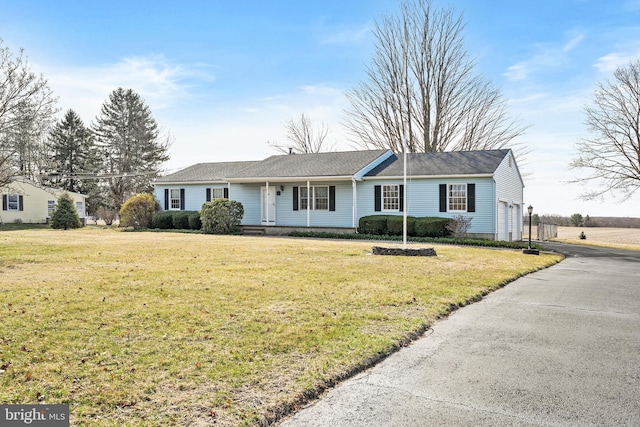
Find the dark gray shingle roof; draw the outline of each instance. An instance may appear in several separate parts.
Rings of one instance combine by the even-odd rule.
[[[158,178],[154,182],[210,182],[225,181],[228,176],[238,171],[248,167],[259,162],[255,161],[245,161],[241,162],[198,163],[174,173]]]
[[[275,178],[335,177],[341,177],[352,176],[387,152],[389,150],[371,150],[367,151],[334,152],[322,153],[283,155],[272,156],[260,162],[256,163],[229,176],[230,179]]]
[[[407,174],[414,176],[435,176],[458,175],[488,175],[493,174],[510,150],[506,149],[498,150],[470,151],[426,153],[411,153],[407,155]],[[388,159],[365,175],[365,177],[396,177],[403,176],[403,157],[401,153],[392,156]]]

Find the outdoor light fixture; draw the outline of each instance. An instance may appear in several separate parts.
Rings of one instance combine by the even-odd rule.
[[[523,252],[525,254],[539,255],[539,251],[531,248],[532,225],[532,220],[533,206],[529,205],[527,209],[529,216],[529,234],[528,249],[524,249]]]
[[[283,191],[284,191],[284,186],[282,185],[280,185],[280,190]]]

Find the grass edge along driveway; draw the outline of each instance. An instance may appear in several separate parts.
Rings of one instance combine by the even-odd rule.
[[[434,245],[439,257],[383,257],[370,255],[372,242],[330,241],[278,238],[162,233],[123,233],[112,230],[86,228],[72,231],[34,230],[0,232],[0,403],[70,403],[72,425],[233,425],[266,424],[291,411],[332,384],[376,362],[419,335],[438,318],[520,276],[560,261],[559,255],[526,256],[517,251],[468,248]]]

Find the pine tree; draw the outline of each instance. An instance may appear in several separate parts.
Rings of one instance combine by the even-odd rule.
[[[93,127],[100,156],[102,172],[106,177],[106,185],[109,191],[109,199],[107,203],[118,211],[126,199],[137,193],[150,192],[152,180],[160,174],[160,165],[168,159],[168,140],[162,141],[158,126],[149,108],[141,97],[130,89],[117,88],[109,96],[109,100],[104,103]]]
[[[97,158],[97,153],[93,137],[89,129],[85,127],[83,121],[73,110],[69,109],[62,120],[55,125],[49,136],[49,150],[51,154],[51,168],[47,184],[69,191],[88,195],[87,202],[87,212],[92,213],[96,211],[100,204],[100,191],[98,187],[96,173],[98,169]]]
[[[78,228],[82,226],[78,213],[74,205],[74,201],[68,193],[64,193],[58,198],[56,206],[51,215],[51,226],[56,229],[62,229],[66,230],[70,228]]]

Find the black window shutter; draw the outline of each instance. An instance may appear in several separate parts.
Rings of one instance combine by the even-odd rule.
[[[329,186],[329,211],[335,211],[335,186]]]
[[[19,211],[23,211],[24,210],[23,203],[23,195],[19,195],[18,197],[18,201]]]
[[[399,188],[399,211],[402,212],[404,211],[404,185],[400,185]]]
[[[382,197],[381,185],[376,185],[374,188],[374,210],[377,212],[381,211]]]
[[[211,200],[211,188],[206,188],[206,202],[210,202]]]
[[[164,192],[164,210],[169,210],[169,189],[165,189]]]
[[[467,184],[467,211],[470,212],[475,212],[475,184],[471,183]]]
[[[226,186],[223,190],[223,197],[227,199],[229,198],[229,188],[227,187]]]
[[[295,186],[293,188],[293,211],[298,211],[299,209],[299,202],[298,197],[299,187]]]
[[[445,184],[440,184],[439,189],[439,211],[442,212],[447,212],[447,185]]]
[[[185,189],[180,189],[180,210],[185,210]]]

